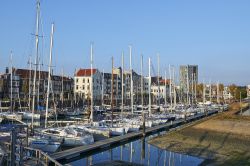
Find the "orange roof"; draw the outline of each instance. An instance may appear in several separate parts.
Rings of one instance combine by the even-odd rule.
[[[34,73],[34,70],[24,69],[17,69],[15,67],[13,71],[23,79],[29,79],[31,73],[31,79],[33,79],[35,71]],[[48,72],[46,71],[40,71],[40,78],[42,79],[46,79],[44,80],[48,79]],[[54,78],[55,80],[57,76],[58,78],[56,79],[61,79],[62,77],[62,76],[52,75],[52,81]],[[63,79],[65,81],[69,80],[71,79],[65,76],[63,76]],[[37,71],[37,76],[39,75],[39,71]]]
[[[17,69],[15,67],[13,71],[22,78],[24,79],[28,79],[30,74],[32,75],[30,76],[33,77],[35,72],[33,71],[35,70],[31,70],[31,74],[30,71],[29,69]],[[40,78],[43,79],[47,78],[48,76],[48,72],[46,71],[40,71]],[[39,75],[39,71],[37,71],[36,74]]]
[[[76,72],[75,76],[91,76],[91,69],[80,69]],[[98,69],[92,69],[92,73],[95,74],[97,70]]]
[[[170,79],[165,79],[167,80],[163,79],[161,81],[160,79],[160,84],[164,84],[162,83],[166,84],[164,83],[169,84],[170,83]]]

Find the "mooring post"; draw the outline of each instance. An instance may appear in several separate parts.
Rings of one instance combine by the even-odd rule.
[[[141,148],[142,152],[141,150],[141,160],[144,159],[145,159],[145,137],[143,137],[141,141],[143,141],[140,143],[142,143]]]
[[[145,115],[143,111],[142,115],[143,113],[143,137],[147,136],[146,135],[145,130]]]
[[[12,128],[11,137],[11,159],[10,164],[11,166],[15,166],[15,160],[16,162],[15,155],[15,151],[16,147],[15,149],[16,141],[16,132],[14,127]]]

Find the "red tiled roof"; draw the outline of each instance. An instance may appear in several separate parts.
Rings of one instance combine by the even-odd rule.
[[[30,70],[28,69],[18,69],[14,68],[14,70],[15,74],[19,75],[22,79],[29,79],[30,75],[31,74],[31,79],[33,79],[34,75],[35,71],[34,73],[34,69],[33,71],[32,69],[30,74]],[[40,78],[42,79],[46,79],[44,80],[48,79],[48,72],[46,71],[40,71]],[[57,79],[62,79],[62,76],[54,75],[52,75],[52,80]],[[65,76],[63,76],[63,80],[66,81],[71,79]],[[37,78],[39,74],[39,71],[37,71]],[[59,78],[56,78],[57,77]]]
[[[76,72],[75,76],[91,76],[91,69],[80,69]],[[92,69],[92,73],[95,74],[97,70],[98,69]]]
[[[163,79],[161,81],[160,79],[160,84],[166,84],[164,83],[169,84],[170,83],[170,79],[165,79],[167,80]]]
[[[30,70],[28,69],[15,69],[14,67],[14,72],[22,78],[24,79],[28,79],[30,74]],[[40,75],[41,79],[44,79],[48,77],[48,72],[46,71],[40,71]],[[33,71],[35,70],[31,70],[31,77],[33,78],[35,72]],[[39,71],[36,72],[37,76],[39,75]]]

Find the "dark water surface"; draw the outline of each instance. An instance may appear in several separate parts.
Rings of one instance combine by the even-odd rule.
[[[196,166],[203,162],[204,160],[199,158],[181,154],[175,153],[169,151],[163,150],[147,143],[147,139],[146,137],[146,141],[142,139],[137,140],[117,147],[103,152],[98,153],[94,155],[84,158],[78,160],[70,163],[68,164],[74,165],[72,166],[99,164],[106,161],[119,160],[124,161],[131,162],[143,165],[162,166]]]

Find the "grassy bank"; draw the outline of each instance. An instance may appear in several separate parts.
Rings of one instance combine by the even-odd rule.
[[[205,121],[189,126],[177,131],[171,132],[167,134],[153,139],[148,142],[152,144],[161,148],[167,149],[171,151],[200,157],[206,159],[202,164],[203,165],[250,165],[250,121],[249,117],[244,117],[234,114],[240,109],[239,103],[235,103],[230,106],[230,111],[218,115]],[[245,103],[244,107],[248,106]]]

